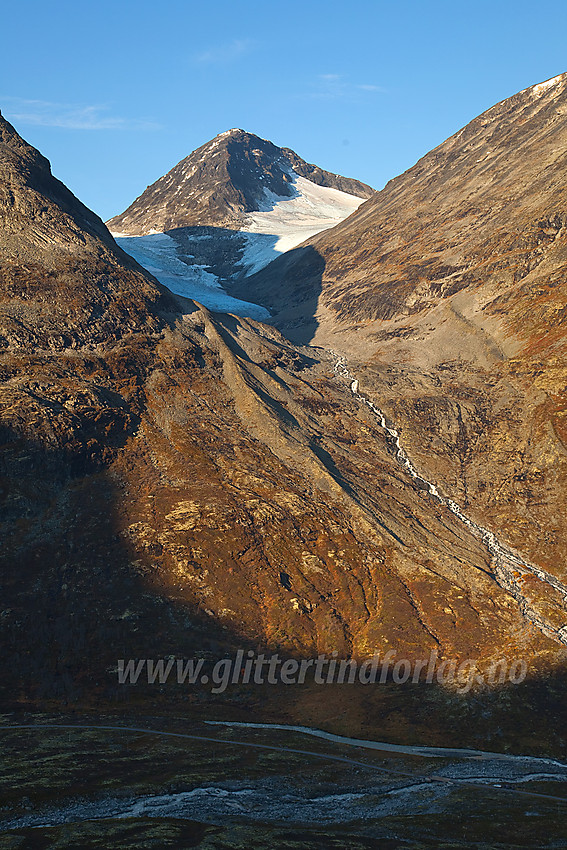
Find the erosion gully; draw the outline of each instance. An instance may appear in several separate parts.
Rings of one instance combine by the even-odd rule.
[[[498,585],[512,595],[518,604],[523,616],[546,636],[562,644],[567,646],[567,624],[557,628],[536,611],[523,594],[520,583],[523,576],[527,573],[534,575],[544,584],[559,592],[567,604],[567,587],[554,576],[523,558],[519,553],[500,541],[492,531],[478,524],[468,516],[455,501],[439,492],[438,487],[418,472],[400,442],[399,431],[388,424],[385,414],[366,396],[359,391],[359,380],[349,371],[346,358],[331,352],[334,357],[334,373],[349,383],[352,395],[373,412],[395,453],[395,459],[408,475],[413,479],[436,500],[445,507],[478,538],[482,540],[490,555],[493,576]]]

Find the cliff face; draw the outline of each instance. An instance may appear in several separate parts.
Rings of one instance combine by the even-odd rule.
[[[6,702],[120,699],[115,670],[117,658],[190,657],[205,650],[222,654],[238,646],[270,648],[309,658],[319,651],[363,657],[392,648],[402,657],[422,659],[435,649],[443,659],[528,657],[536,667],[561,658],[562,602],[550,585],[527,575],[523,591],[503,582],[485,542],[400,465],[396,448],[377,415],[359,401],[324,352],[292,345],[274,329],[247,319],[213,315],[189,301],[176,301],[117,248],[102,224],[51,177],[46,161],[6,126],[3,132],[4,235],[1,304],[5,316],[0,381],[1,420],[2,644],[10,649],[3,677]],[[303,720],[310,712],[292,695],[252,699],[259,716],[271,701],[273,715]],[[148,704],[169,704],[170,695],[149,687]],[[332,715],[332,698],[325,697],[327,714]],[[377,720],[368,720],[366,730],[375,730]]]

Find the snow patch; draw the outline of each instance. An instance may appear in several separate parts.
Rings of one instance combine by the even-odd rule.
[[[292,184],[297,194],[290,198],[277,195],[268,189],[264,190],[265,196],[262,210],[248,214],[246,222],[242,228],[246,243],[240,265],[245,268],[248,274],[252,274],[265,266],[280,254],[290,250],[312,236],[337,225],[358,208],[365,199],[335,189],[320,186],[307,179],[290,172],[293,177]]]
[[[256,319],[261,321],[270,318],[270,312],[260,305],[234,298],[227,294],[220,284],[218,278],[202,265],[188,265],[178,257],[175,241],[165,233],[154,232],[145,236],[124,236],[118,233],[112,233],[120,247],[169,289],[174,293],[199,302],[214,312],[227,312]]]
[[[552,87],[558,84],[562,79],[564,75],[562,74],[536,85],[527,90],[532,92],[530,93],[535,96],[539,96]]]

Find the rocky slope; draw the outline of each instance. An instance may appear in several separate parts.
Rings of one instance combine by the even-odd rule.
[[[513,306],[527,297],[527,284],[543,276],[552,257],[561,260],[564,231],[567,74],[525,90],[488,110],[423,158],[414,167],[390,182],[345,222],[305,243],[321,256],[325,269],[317,279],[303,265],[302,252],[281,259],[256,281],[254,288],[268,302],[278,306],[276,289],[282,279],[297,277],[321,297],[317,310],[318,331],[316,341],[331,338],[331,332],[353,328],[365,338],[388,327],[396,331],[380,339],[402,355],[419,334],[428,340],[426,360],[436,363],[454,353],[453,340],[427,329],[424,316],[435,306],[458,335],[462,359],[485,363],[502,357],[501,345],[507,354],[518,348],[522,340],[507,339],[523,320]],[[479,320],[470,329],[450,306],[458,295],[456,312],[469,319],[477,309],[489,323],[482,334]],[[503,316],[512,310],[507,329],[499,329]],[[475,293],[479,305],[469,306],[470,293]]]
[[[75,198],[68,189],[51,175],[49,163],[41,154],[21,139],[10,124],[0,116],[0,253],[2,260],[0,275],[0,350],[40,347],[47,350],[65,349],[117,339],[133,331],[153,331],[159,325],[151,313],[152,307],[173,305],[171,295],[117,246],[102,221]]]
[[[437,652],[440,659],[528,658],[536,667],[558,663],[565,653],[555,634],[563,624],[562,599],[543,582],[528,582],[523,595],[501,584],[488,545],[400,464],[395,446],[376,413],[359,402],[324,351],[293,346],[275,329],[248,319],[218,315],[170,296],[116,247],[104,226],[52,177],[47,162],[2,120],[2,212],[6,234],[1,260],[4,349],[1,364],[1,643],[7,649],[3,680],[5,705],[80,701],[95,707],[125,698],[116,678],[116,658],[188,657],[205,652],[220,658],[237,647],[278,650],[305,659],[323,651],[361,658],[389,648],[411,660]],[[382,691],[269,688],[238,691],[232,704],[260,716],[326,723],[347,710],[343,731],[378,729]],[[139,704],[165,710],[182,702],[208,706],[211,695],[206,688],[190,693],[150,685],[137,691]],[[397,712],[403,704],[402,689],[394,687]],[[426,734],[440,734],[427,719]]]
[[[161,282],[180,295],[196,299],[209,308],[262,319],[270,315],[265,309],[251,304],[245,293],[240,296],[241,303],[228,297],[223,289],[227,282],[242,279],[266,265],[273,259],[316,233],[334,226],[352,213],[374,190],[359,181],[332,174],[306,162],[289,149],[281,148],[255,135],[236,129],[221,134],[195,151],[147,189],[124,213],[111,219],[108,224],[121,246],[158,277]]]
[[[294,194],[293,181],[298,175],[321,187],[333,189],[361,198],[369,198],[373,193],[372,188],[362,182],[330,173],[304,161],[290,149],[278,147],[269,141],[240,129],[233,129],[220,134],[198,148],[150,186],[123,213],[112,218],[108,223],[111,230],[134,236],[192,226],[237,227],[242,224],[247,213],[261,210],[266,202],[266,191],[282,198],[291,198]]]
[[[363,390],[400,427],[404,444],[420,470],[480,521],[497,531],[536,562],[565,580],[567,528],[564,508],[567,492],[566,371],[567,335],[567,189],[567,74],[527,89],[489,109],[377,193],[348,220],[271,264],[246,283],[249,296],[274,310],[276,323],[290,338],[330,346],[346,354]]]

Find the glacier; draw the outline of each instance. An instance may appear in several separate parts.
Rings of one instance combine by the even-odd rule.
[[[197,301],[213,312],[226,312],[262,321],[270,318],[270,311],[258,304],[235,298],[226,292],[213,265],[205,265],[196,258],[201,254],[200,240],[217,240],[219,258],[231,242],[236,255],[233,273],[225,282],[254,274],[281,254],[294,248],[314,235],[340,223],[363,203],[364,199],[336,189],[320,186],[290,171],[294,193],[291,197],[282,197],[265,188],[261,210],[247,213],[241,227],[230,235],[222,234],[194,235],[189,227],[171,231],[176,238],[165,232],[152,231],[146,235],[132,236],[117,232],[112,234],[120,247],[175,294]],[[180,232],[186,233],[181,241]]]

